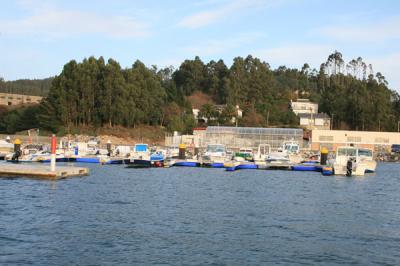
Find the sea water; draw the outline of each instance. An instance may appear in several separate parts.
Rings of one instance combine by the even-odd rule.
[[[121,165],[90,165],[90,176],[66,179],[59,181],[41,181],[23,178],[0,178],[0,265],[206,265],[337,264],[369,264],[400,265],[400,164],[381,164],[377,168],[377,173],[361,177],[324,176],[315,172],[270,171],[266,170],[246,170],[227,172],[222,169],[188,168],[150,169],[128,169]]]

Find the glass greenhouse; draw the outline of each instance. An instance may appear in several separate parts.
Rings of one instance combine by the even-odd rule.
[[[303,129],[287,128],[265,128],[241,127],[209,126],[206,130],[202,143],[204,146],[208,144],[223,144],[232,149],[236,149],[248,147],[251,148],[256,149],[259,144],[269,144],[273,150],[282,147],[283,143],[287,141],[297,141],[302,148],[303,140]]]

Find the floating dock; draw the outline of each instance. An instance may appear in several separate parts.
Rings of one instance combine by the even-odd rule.
[[[66,166],[57,166],[55,171],[51,171],[49,165],[37,165],[39,164],[30,165],[18,163],[13,164],[0,164],[0,177],[8,177],[12,176],[19,177],[27,177],[40,179],[55,180],[62,179],[75,176],[84,176],[89,174],[89,168]]]

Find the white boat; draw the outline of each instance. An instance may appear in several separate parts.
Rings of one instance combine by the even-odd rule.
[[[31,144],[22,149],[21,155],[18,159],[19,162],[37,162],[50,161],[51,157],[51,152],[47,149],[48,147],[40,145],[35,145]],[[64,158],[63,154],[56,151],[56,160],[59,160]],[[14,153],[13,153],[6,156],[5,160],[9,161],[13,161],[12,160]]]
[[[260,144],[258,147],[257,152],[254,156],[254,161],[258,163],[262,163],[266,161],[267,160],[269,155],[271,152],[271,146],[268,144]]]
[[[225,145],[219,144],[208,144],[203,158],[207,160],[209,160],[213,162],[223,162],[226,160],[226,156],[227,154]]]
[[[335,175],[344,175],[351,176],[353,175],[358,176],[362,176],[367,173],[375,172],[377,164],[373,157],[373,152],[371,149],[354,147],[352,146],[343,146],[337,148],[336,153],[336,158],[330,161],[330,165],[332,166]]]
[[[14,144],[10,143],[9,140],[9,139],[5,140],[0,140],[0,158],[4,158],[3,159],[8,155],[13,153],[14,151]]]
[[[143,143],[139,144],[135,144],[134,149],[130,157],[130,164],[148,166],[157,165],[157,166],[164,161],[164,154],[161,152],[157,151],[154,149],[149,149],[148,144],[144,144]]]
[[[278,149],[279,150],[275,152],[271,152],[266,159],[268,163],[293,164],[299,163],[303,160],[300,154],[300,146],[298,142],[293,141],[289,141],[283,143],[282,147]]]

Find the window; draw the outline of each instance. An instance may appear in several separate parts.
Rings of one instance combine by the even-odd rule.
[[[338,155],[341,156],[356,156],[356,149],[354,148],[341,148],[339,149],[338,150]]]
[[[359,152],[359,156],[370,157],[372,157],[372,151],[368,149],[359,149],[358,154]]]
[[[348,142],[361,142],[361,137],[352,136],[348,136],[347,139]]]
[[[320,137],[319,135],[319,141],[333,141],[333,136],[325,136],[321,135]]]
[[[378,137],[379,138],[375,138],[375,143],[389,143],[389,139],[388,138],[384,138]]]

